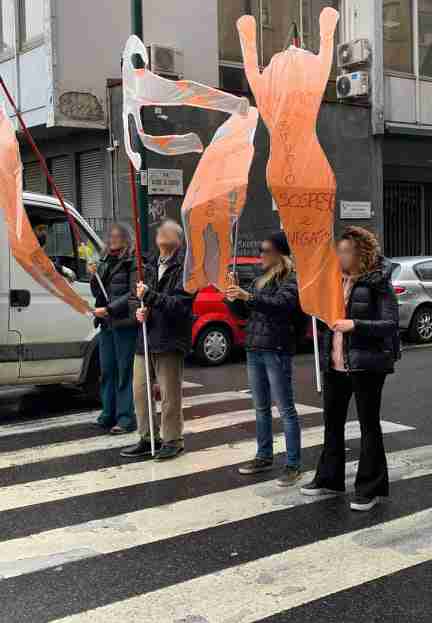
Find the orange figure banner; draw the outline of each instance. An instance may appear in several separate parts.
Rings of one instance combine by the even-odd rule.
[[[292,46],[287,50],[274,56],[269,66],[261,73],[258,65],[256,23],[252,16],[243,16],[238,23],[246,74],[257,103],[258,109],[269,131],[271,142],[271,151],[267,171],[268,186],[279,209],[281,221],[295,259],[302,307],[305,312],[322,320],[331,327],[337,319],[344,318],[345,314],[340,265],[336,254],[333,235],[336,188],[335,176],[317,137],[316,130],[317,119],[333,61],[334,37],[339,15],[334,9],[326,8],[320,15],[321,47],[318,55]]]
[[[0,107],[0,209],[3,211],[8,230],[9,245],[15,258],[22,268],[28,273],[43,287],[82,314],[89,314],[91,310],[87,302],[77,295],[67,282],[56,270],[53,264],[40,246],[28,219],[23,205],[22,188],[22,165],[14,128],[6,113],[4,107]]]
[[[188,190],[182,209],[182,215],[187,242],[187,253],[185,265],[184,282],[185,289],[190,292],[195,292],[211,283],[223,292],[228,285],[228,275],[232,252],[232,238],[233,226],[239,219],[246,201],[249,172],[254,155],[254,140],[258,119],[258,112],[256,108],[251,107],[247,116],[234,114],[218,129],[211,143],[202,156]]]
[[[164,155],[178,155],[203,151],[203,145],[197,134],[191,133],[180,135],[153,136],[146,134],[142,124],[141,115],[141,107],[146,106],[178,106],[183,105],[224,112],[232,114],[237,113],[246,115],[249,108],[249,102],[247,98],[240,98],[211,87],[188,80],[169,80],[155,74],[149,68],[149,59],[146,47],[137,36],[133,35],[127,41],[123,55],[123,116],[126,153],[137,171],[141,169],[141,155],[133,150],[130,138],[129,123],[133,119],[142,143],[148,149]],[[140,57],[143,68],[135,68],[133,60]]]

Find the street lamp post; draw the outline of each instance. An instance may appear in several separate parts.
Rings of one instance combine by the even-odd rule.
[[[136,180],[137,188],[137,196],[140,220],[142,249],[145,254],[149,249],[149,234],[148,211],[149,206],[148,201],[148,186],[144,186],[139,178]],[[144,39],[143,26],[143,13],[142,0],[131,0],[131,31],[142,40]],[[142,160],[142,170],[147,171],[147,158],[146,149],[142,146],[140,149]],[[136,140],[137,144],[140,142]]]

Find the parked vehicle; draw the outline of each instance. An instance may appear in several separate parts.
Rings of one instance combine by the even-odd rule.
[[[15,260],[9,248],[6,224],[0,211],[0,385],[23,384],[46,385],[69,383],[80,385],[93,395],[98,395],[99,368],[96,344],[96,331],[90,319],[78,313],[44,289],[25,272]],[[90,290],[86,261],[80,257],[64,212],[56,198],[25,192],[24,205],[31,222],[44,225],[47,235],[46,252],[56,264],[71,270],[77,278],[72,286],[83,298],[93,302]],[[102,242],[74,208],[68,205],[79,230],[82,243],[91,246],[97,256],[102,248]]]
[[[427,343],[432,342],[432,257],[400,257],[391,259],[393,264],[392,281],[395,292],[398,298],[400,314],[400,328],[407,336],[409,340],[418,343]]]
[[[193,344],[194,353],[199,362],[205,365],[214,366],[221,365],[229,359],[234,348],[243,346],[245,337],[244,332],[245,322],[233,316],[224,302],[224,295],[213,286],[209,286],[199,292],[195,300],[194,307]],[[260,263],[260,258],[254,257],[238,258],[237,271],[240,286],[247,288],[261,272]]]
[[[200,291],[196,298],[194,307],[193,344],[194,353],[197,360],[204,365],[217,366],[226,362],[230,357],[234,349],[243,347],[245,339],[245,321],[240,320],[232,314],[224,302],[224,296],[215,288],[211,286]],[[261,259],[257,257],[244,257],[238,259],[237,270],[240,286],[247,289],[251,284],[261,273]],[[298,346],[302,347],[311,343],[313,339],[312,328],[312,323],[310,323],[302,341]]]

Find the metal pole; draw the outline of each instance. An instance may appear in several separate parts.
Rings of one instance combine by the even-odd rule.
[[[105,298],[107,303],[109,303],[109,298],[106,290],[101,279],[100,275],[96,272],[95,275],[96,279],[101,290]]]
[[[147,186],[143,186],[140,180],[140,175],[135,180],[137,192],[138,209],[140,214],[141,232],[141,240],[142,250],[146,253],[149,249],[149,237],[148,214],[148,199]],[[143,13],[142,0],[131,0],[131,33],[136,35],[142,40],[144,39],[143,24]],[[142,146],[140,141],[136,141],[140,146],[140,152],[142,159],[142,170],[147,171],[147,158],[146,149]]]
[[[141,227],[138,206],[136,182],[136,172],[131,161],[129,161],[130,184],[133,213],[135,226],[136,240],[136,257],[138,278],[142,283],[144,280],[144,272],[142,264],[141,231]],[[153,412],[153,396],[151,384],[150,369],[150,364],[148,348],[148,338],[146,322],[143,322],[142,330],[143,330],[144,353],[145,359],[146,380],[147,392],[149,425],[152,457],[155,457],[155,442]],[[144,309],[144,303],[141,301],[141,308]]]
[[[315,370],[316,378],[317,392],[321,394],[322,393],[321,374],[319,355],[318,331],[317,326],[317,321],[316,317],[312,317],[313,329],[314,352],[315,360]]]

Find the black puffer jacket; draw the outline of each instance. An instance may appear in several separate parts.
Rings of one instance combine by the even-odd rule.
[[[274,279],[266,284],[262,289],[258,290],[255,282],[250,290],[253,297],[249,302],[237,301],[231,302],[225,301],[232,312],[240,318],[247,320],[245,346],[247,350],[259,350],[287,352],[294,354],[296,349],[295,318],[300,309],[297,283],[294,277],[291,276],[281,282]]]
[[[180,251],[168,262],[166,270],[159,282],[158,275],[158,256],[151,258],[145,266],[145,282],[148,287],[143,303],[150,308],[150,315],[147,323],[149,347],[150,352],[159,353],[180,351],[186,354],[191,350],[192,340],[192,309],[194,297],[183,290],[183,274],[184,254]],[[130,317],[134,319],[140,303],[135,295],[138,276],[136,270],[133,276],[132,294],[129,301]],[[138,331],[137,354],[144,354],[144,349],[142,331]]]
[[[128,302],[131,290],[133,276],[136,271],[136,266],[135,259],[131,257],[118,258],[108,255],[101,259],[98,268],[98,273],[104,286],[109,298],[108,305],[104,295],[95,276],[92,277],[90,283],[95,302],[95,307],[107,307],[109,313],[109,317],[108,321],[96,319],[95,324],[103,327],[112,326],[113,328],[130,327],[136,324],[130,320]]]
[[[354,320],[355,328],[353,332],[344,335],[344,356],[346,369],[353,372],[362,371],[384,373],[390,373],[394,371],[395,361],[400,358],[399,317],[398,303],[390,280],[391,274],[391,263],[382,257],[377,269],[363,276],[354,284],[347,307],[347,318]],[[327,328],[323,334],[322,354],[324,371],[330,370],[332,363],[331,357],[332,351],[333,333]]]

